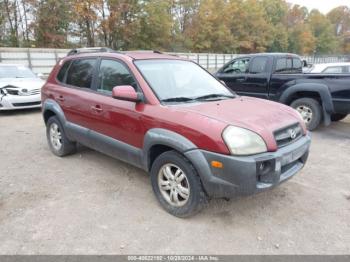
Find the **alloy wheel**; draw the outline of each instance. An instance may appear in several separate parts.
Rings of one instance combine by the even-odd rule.
[[[160,169],[158,175],[158,183],[159,189],[163,197],[169,204],[173,206],[178,207],[184,206],[187,202],[189,198],[190,194],[190,186],[186,175],[182,169],[177,166],[173,164],[165,164]]]
[[[61,149],[62,145],[62,135],[59,127],[56,123],[52,123],[50,127],[50,133],[49,131],[51,145],[52,145],[55,150],[59,151]]]

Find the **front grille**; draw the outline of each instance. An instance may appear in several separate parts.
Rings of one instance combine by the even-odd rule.
[[[23,88],[22,90],[19,94],[23,96],[35,95],[40,94],[41,90],[39,89],[27,90],[29,91],[23,92]]]
[[[11,95],[28,96],[41,94],[41,90],[39,89],[34,89],[30,90],[23,88],[25,89],[13,88],[6,88],[7,93]]]
[[[36,102],[32,102],[20,103],[13,103],[12,105],[16,107],[30,106],[39,105],[42,103],[39,101]]]
[[[279,148],[287,145],[297,140],[303,135],[303,131],[300,125],[298,124],[294,124],[292,125],[287,127],[276,131],[275,130],[274,135],[277,145]]]

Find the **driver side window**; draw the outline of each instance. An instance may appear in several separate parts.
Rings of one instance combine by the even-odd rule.
[[[249,65],[249,58],[244,58],[240,59],[237,59],[233,61],[227,65],[223,68],[222,73],[231,74],[240,74],[245,73],[248,71]]]
[[[97,91],[103,93],[107,94],[111,94],[112,90],[115,86],[126,85],[132,85],[137,91],[137,86],[136,82],[134,78],[130,73],[128,69],[121,63],[115,60],[103,59],[101,62],[98,77],[98,84]]]

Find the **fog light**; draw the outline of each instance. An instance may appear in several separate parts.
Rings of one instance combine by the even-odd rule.
[[[257,172],[259,176],[263,176],[269,174],[272,170],[273,172],[274,165],[272,160],[269,160],[265,161],[257,162]]]
[[[218,161],[211,161],[211,166],[217,168],[223,168],[223,163],[222,163]]]

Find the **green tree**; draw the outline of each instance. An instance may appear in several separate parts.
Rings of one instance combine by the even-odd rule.
[[[307,24],[300,23],[300,24],[295,25],[291,31],[290,29],[289,36],[289,49],[288,47],[289,52],[297,53],[300,54],[304,55],[313,54],[315,50],[316,46],[316,40],[311,29],[310,28]]]
[[[329,54],[330,54],[336,51],[337,44],[337,40],[335,35],[334,32],[333,27],[330,21],[326,16],[322,14],[317,10],[312,10],[309,15],[308,18],[308,23],[312,31],[316,41],[316,47],[315,49],[316,53]]]
[[[263,6],[260,1],[250,0],[246,0],[244,1],[231,1],[230,20],[230,24],[231,34],[235,37],[238,47],[238,52],[263,52],[267,50],[273,41],[273,28],[270,23],[266,19],[267,15],[265,11]]]
[[[105,22],[107,31],[108,45],[113,48],[118,50],[122,49],[125,50],[129,49],[133,49],[138,46],[137,39],[140,34],[140,15],[142,10],[142,6],[139,0],[107,0],[107,6],[109,15]]]
[[[267,51],[278,52],[284,52],[288,51],[288,37],[287,24],[288,4],[283,0],[262,0],[261,4],[264,8],[265,12],[265,19],[269,22],[272,29],[272,41]]]
[[[197,52],[231,52],[235,50],[234,41],[229,25],[232,14],[230,14],[230,5],[224,0],[203,0],[200,4],[198,12],[193,15],[191,22],[184,32],[185,36],[189,39],[188,44],[191,45],[187,48]]]
[[[174,40],[171,44],[172,49],[175,51],[179,50],[182,51],[187,49],[191,47],[191,41],[185,35],[185,33],[192,22],[193,17],[198,11],[200,0],[172,0],[172,15],[174,20],[173,24],[173,28]]]
[[[4,42],[5,32],[5,18],[4,7],[5,9],[3,1],[0,1],[0,46],[2,46]]]
[[[332,10],[327,14],[327,18],[329,19],[333,26],[333,30],[335,35],[336,35],[338,43],[338,51],[342,53],[350,53],[350,8],[346,6],[342,6],[335,8]]]
[[[69,25],[71,18],[70,7],[69,9],[70,4],[65,0],[40,0],[36,5],[36,10],[35,17],[36,17],[34,29],[36,46],[41,47],[45,47],[62,48],[67,47],[68,33]]]
[[[172,32],[173,28],[173,18],[171,12],[172,5],[170,1],[156,0],[149,0],[144,2],[141,15],[140,16],[140,34],[139,34],[137,47],[141,49],[155,49],[166,50],[170,47],[174,37]]]

